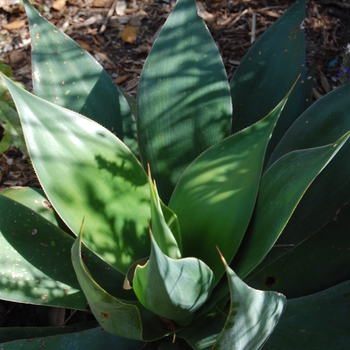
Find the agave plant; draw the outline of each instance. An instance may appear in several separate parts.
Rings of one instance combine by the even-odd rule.
[[[0,196],[1,262],[0,296],[3,300],[92,312],[97,322],[56,328],[26,329],[0,329],[0,347],[4,349],[59,348],[94,349],[109,346],[119,349],[157,348],[232,349],[340,349],[350,347],[348,319],[350,287],[348,221],[350,186],[349,143],[350,120],[348,116],[350,84],[346,84],[309,106],[312,81],[306,72],[303,21],[306,1],[297,1],[251,48],[229,84],[218,50],[197,10],[196,0],[178,0],[156,41],[143,68],[136,101],[116,86],[99,64],[73,41],[39,15],[33,7],[24,3],[30,22],[34,95],[22,89],[3,76],[17,107],[30,157],[43,189],[15,188],[4,190]]]

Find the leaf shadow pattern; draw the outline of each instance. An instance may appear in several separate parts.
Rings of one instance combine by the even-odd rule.
[[[221,58],[216,46],[204,23],[197,13],[197,7],[195,1],[178,1],[174,10],[167,20],[148,57],[144,66],[140,81],[138,100],[138,112],[137,125],[141,159],[144,167],[149,163],[158,188],[161,200],[167,204],[179,178],[188,165],[205,150],[218,141],[229,135],[232,112],[231,100],[227,78]]]
[[[75,309],[86,310],[86,299],[81,290],[71,263],[71,248],[75,240],[54,225],[28,208],[5,197],[0,196],[0,212],[9,207],[13,206],[17,209],[4,217],[0,224],[0,238],[2,250],[0,251],[1,273],[1,295],[1,299],[38,304],[56,306],[62,306]],[[100,285],[110,293],[125,300],[135,300],[136,298],[133,292],[126,292],[121,287],[125,276],[103,261],[87,248],[83,246],[84,262],[96,281]]]

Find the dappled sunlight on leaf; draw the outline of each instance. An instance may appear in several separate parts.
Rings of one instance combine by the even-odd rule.
[[[174,187],[185,168],[206,149],[223,138],[229,135],[232,110],[228,83],[221,57],[203,21],[197,14],[197,7],[194,1],[178,0],[174,11],[167,20],[148,57],[141,75],[138,98],[138,133],[141,156],[144,167],[149,163],[156,181],[161,199],[167,204]]]

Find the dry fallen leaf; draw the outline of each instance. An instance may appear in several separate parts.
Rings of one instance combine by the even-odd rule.
[[[90,26],[95,23],[96,23],[98,19],[97,16],[94,16],[90,17],[83,22],[82,25],[85,26]]]
[[[137,37],[138,33],[136,28],[130,25],[127,25],[123,32],[121,33],[121,37],[124,42],[130,43],[134,43],[137,39]]]
[[[198,2],[197,4],[199,12],[199,16],[203,18],[204,21],[211,22],[215,20],[215,16],[207,11],[206,10],[204,6],[201,2]]]
[[[128,75],[124,75],[119,77],[115,79],[114,78],[114,82],[118,85],[121,84],[127,80],[128,79]]]
[[[108,63],[112,66],[115,66],[114,62],[105,54],[101,52],[96,52],[96,55],[99,60],[105,63],[107,62]]]
[[[331,88],[329,83],[326,77],[322,72],[321,70],[320,72],[320,76],[321,84],[324,89],[326,92],[327,93],[331,91]]]
[[[78,39],[77,38],[76,43],[79,45],[84,49],[87,51],[91,50],[90,49],[90,45],[82,40]]]
[[[115,1],[113,0],[93,0],[92,6],[94,7],[103,8],[109,8],[112,4]]]
[[[137,53],[142,53],[149,52],[151,48],[151,45],[150,45],[146,43],[147,44],[142,44],[137,47],[134,51]]]
[[[320,99],[320,98],[324,96],[315,88],[314,87],[312,91],[313,93],[313,98],[316,100]]]
[[[7,30],[12,31],[20,29],[25,25],[25,20],[16,20],[4,25],[3,28]]]
[[[64,7],[66,3],[66,0],[55,0],[52,5],[52,8],[56,10],[57,11],[61,11]]]

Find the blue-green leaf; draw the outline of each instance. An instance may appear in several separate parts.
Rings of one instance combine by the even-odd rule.
[[[287,100],[288,94],[265,118],[240,132],[227,138],[208,149],[191,164],[182,176],[169,202],[169,207],[178,215],[181,231],[183,256],[196,257],[205,262],[213,270],[217,284],[226,271],[215,248],[217,245],[230,262],[239,246],[249,223],[255,203],[263,165],[265,150],[277,120]]]
[[[279,251],[279,255],[274,260],[257,267],[245,280],[250,285],[255,288],[267,290],[277,290],[286,295],[287,298],[295,298],[312,294],[348,280],[350,280],[350,274],[349,263],[350,259],[349,230],[350,204],[346,204],[334,217],[331,221],[320,230],[314,234],[308,237],[288,237],[288,241],[280,240],[276,244],[272,250]]]
[[[167,204],[171,194],[180,176],[185,169],[196,157],[213,144],[229,135],[232,110],[229,88],[223,63],[215,43],[201,17],[197,13],[198,9],[195,0],[178,0],[174,9],[167,20],[146,61],[141,76],[138,97],[138,114],[137,118],[138,136],[142,162],[145,168],[149,163],[156,181],[161,199]]]
[[[135,143],[135,135],[131,130],[134,120],[128,104],[122,93],[114,83],[112,79],[97,61],[86,51],[70,38],[49,22],[25,1],[25,7],[30,23],[30,32],[32,43],[32,57],[33,85],[35,94],[51,102],[78,112],[98,122],[114,133],[129,146],[136,150]]]
[[[303,24],[305,13],[305,0],[298,0],[264,33],[248,52],[238,67],[230,83],[233,106],[233,112],[232,132],[236,132],[254,123],[266,115],[283,98],[299,75],[301,75],[290,97],[273,134],[266,153],[267,160],[279,141],[295,120],[304,111],[305,89],[305,76],[306,72],[305,61],[305,42]]]
[[[81,115],[44,100],[18,87],[4,76],[3,78],[15,101],[22,124],[27,145],[38,178],[49,200],[56,211],[71,230],[78,235],[82,218],[86,218],[87,226],[84,236],[84,243],[98,255],[125,274],[134,261],[149,255],[150,247],[148,228],[150,217],[150,197],[147,176],[137,159],[121,140],[99,124]],[[52,114],[56,117],[56,122],[52,122]]]
[[[142,305],[137,302],[126,301],[113,296],[101,287],[95,280],[83,262],[84,256],[81,250],[83,225],[82,224],[80,232],[72,247],[72,253],[71,258],[76,275],[80,285],[88,301],[90,309],[101,326],[109,332],[115,335],[131,339],[144,340],[153,340],[162,337],[167,333],[158,318],[145,310],[141,312]],[[142,323],[142,315],[149,319]],[[122,284],[120,284],[118,289],[122,290]],[[132,293],[131,290],[125,293]]]
[[[47,220],[28,208],[4,196],[0,196],[0,276],[0,299],[18,302],[52,306],[62,306],[75,309],[86,310],[86,299],[79,285],[70,261],[69,247],[73,243],[73,239]]]
[[[285,306],[287,300],[283,295],[275,292],[265,292],[251,288],[242,281],[229,267],[222,256],[229,282],[231,299],[230,306],[230,311],[225,325],[214,345],[212,350],[224,350],[228,349],[237,350],[258,349],[263,345],[274,329],[277,324]]]
[[[143,266],[137,266],[133,283],[134,291],[142,305],[154,313],[164,318],[174,321],[180,326],[184,326],[189,324],[195,315],[195,312],[203,305],[210,295],[212,290],[214,278],[212,271],[201,261],[195,258],[188,258],[175,260],[164,255],[151,234],[152,244],[151,254],[149,261]]]
[[[150,187],[151,197],[151,215],[152,219],[151,221],[151,225],[153,236],[158,246],[163,253],[169,257],[175,259],[181,258],[181,252],[179,248],[178,243],[174,236],[165,219],[163,213],[164,203],[162,207],[155,182],[152,182],[151,174],[149,168],[148,173],[148,179]],[[176,216],[174,218],[176,221]]]
[[[0,212],[2,219],[0,223],[0,239],[1,243],[0,258],[0,269],[2,277],[0,281],[0,299],[26,303],[53,306],[61,306],[74,309],[86,310],[86,299],[77,280],[71,264],[71,258],[69,248],[74,242],[73,238],[57,227],[57,222],[50,222],[34,210],[4,196],[0,196]],[[110,293],[126,300],[136,300],[134,293],[127,292],[122,289],[124,278],[122,274],[102,260],[85,247],[84,252],[86,265],[96,277],[97,282],[101,285]]]
[[[259,264],[272,247],[283,230],[302,197],[312,182],[327,165],[342,147],[348,139],[350,135],[350,131],[333,143],[326,146],[296,151],[287,154],[276,162],[267,171],[262,178],[258,198],[253,217],[248,230],[236,255],[231,265],[240,277],[243,278]]]

